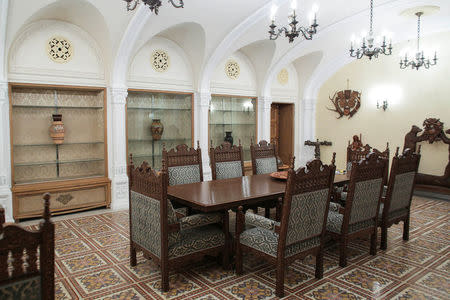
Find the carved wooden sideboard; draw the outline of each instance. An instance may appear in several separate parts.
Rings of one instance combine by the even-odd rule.
[[[441,176],[432,175],[428,174],[418,173],[416,177],[416,189],[431,191],[450,195],[450,138],[446,135],[450,133],[450,129],[444,130],[444,123],[436,118],[428,118],[423,123],[423,130],[417,126],[413,125],[410,131],[405,136],[403,151],[407,148],[413,149],[415,152],[417,144],[418,143],[425,141],[432,143],[441,141],[449,146],[449,158],[443,175]],[[418,134],[423,131],[421,135]],[[422,155],[426,155],[424,152]]]

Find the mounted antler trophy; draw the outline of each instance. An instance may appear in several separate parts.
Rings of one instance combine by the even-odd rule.
[[[348,90],[343,90],[336,92],[333,96],[328,99],[333,103],[335,108],[333,109],[327,107],[328,110],[334,111],[339,114],[338,120],[344,116],[348,116],[350,118],[357,112],[360,107],[361,103],[361,93],[357,91],[346,89]]]

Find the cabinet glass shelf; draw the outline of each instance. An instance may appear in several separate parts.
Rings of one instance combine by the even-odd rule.
[[[55,146],[57,145],[61,147],[61,146],[70,145],[91,145],[104,144],[104,142],[100,142],[101,141],[97,142],[65,142],[62,144],[47,143],[39,144],[14,144],[14,147],[36,147],[51,146]]]
[[[83,163],[96,162],[105,160],[102,158],[94,158],[92,159],[82,159],[78,160],[60,161],[50,161],[36,162],[16,163],[15,162],[14,166],[27,166],[42,165],[61,164],[66,164]]]
[[[211,102],[211,107],[209,115],[209,138],[212,142],[214,146],[218,146],[223,142],[227,132],[231,132],[234,142],[237,146],[240,140],[243,147],[244,156],[244,160],[248,161],[251,160],[250,153],[250,146],[251,140],[256,141],[256,98],[246,97],[241,97],[217,95],[212,95]]]
[[[16,181],[16,184],[24,184],[35,183],[51,181],[61,181],[70,180],[79,179],[79,176],[62,176],[58,177],[51,177],[43,178],[32,180],[20,181]],[[102,177],[104,175],[101,173],[99,174],[94,174],[87,176],[84,177],[85,179],[88,178]]]
[[[103,106],[63,106],[45,105],[12,105],[13,108],[43,108],[62,109],[103,109]]]
[[[127,127],[128,153],[133,155],[133,162],[135,166],[140,165],[143,161],[147,161],[149,165],[156,169],[161,167],[162,150],[164,145],[167,150],[174,148],[180,144],[192,145],[192,94],[182,93],[170,93],[146,91],[134,91],[130,90],[128,94],[127,103]],[[157,140],[153,139],[151,129],[154,120],[158,120],[164,127],[161,138]]]

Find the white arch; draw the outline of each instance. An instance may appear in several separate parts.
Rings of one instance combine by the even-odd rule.
[[[254,13],[248,17],[242,22],[233,29],[222,41],[219,45],[214,51],[208,60],[205,64],[198,87],[199,91],[210,91],[210,80],[215,68],[221,61],[232,46],[234,42],[244,34],[246,30],[255,24],[262,18],[266,16],[270,11],[271,6],[274,4],[280,6],[289,0],[275,0],[270,2],[263,6]]]

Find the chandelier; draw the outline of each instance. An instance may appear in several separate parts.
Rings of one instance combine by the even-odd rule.
[[[156,14],[157,15],[159,11],[159,7],[162,5],[161,0],[142,0],[144,4],[149,6],[150,10]],[[135,9],[141,0],[124,0],[127,4],[127,11],[130,11]],[[180,3],[179,4],[175,4],[174,0],[168,0],[174,7],[179,8],[183,8],[184,4],[183,0],[176,0]]]
[[[406,50],[404,60],[400,59],[400,68],[403,69],[407,68],[409,65],[413,69],[419,70],[419,68],[423,66],[427,69],[431,66],[433,66],[437,64],[437,54],[435,51],[434,57],[431,63],[429,58],[425,58],[424,53],[424,51],[420,51],[420,21],[421,17],[423,14],[423,12],[417,12],[416,14],[418,18],[417,33],[417,51],[415,55],[415,59],[413,59],[409,60],[407,51]]]
[[[388,46],[386,43],[386,38],[387,37],[383,36],[383,41],[380,47],[375,45],[375,38],[373,34],[373,0],[370,0],[370,29],[368,37],[363,33],[362,42],[359,48],[355,50],[353,47],[353,37],[351,42],[350,55],[351,57],[355,57],[360,60],[363,56],[367,56],[370,60],[374,57],[377,58],[379,54],[390,55],[392,54],[392,42],[390,41]]]
[[[289,28],[283,27],[276,30],[275,20],[275,16],[277,9],[276,5],[272,7],[271,19],[271,23],[269,26],[270,30],[269,31],[269,40],[276,40],[284,31],[285,37],[289,38],[289,43],[292,43],[296,37],[297,37],[301,34],[306,40],[312,40],[313,35],[317,33],[316,29],[318,26],[316,18],[317,8],[313,7],[313,11],[314,17],[310,16],[310,24],[308,28],[301,26],[296,27],[298,23],[296,12],[296,0],[291,1],[291,7],[293,11],[292,15],[288,16],[289,24],[288,23]]]

